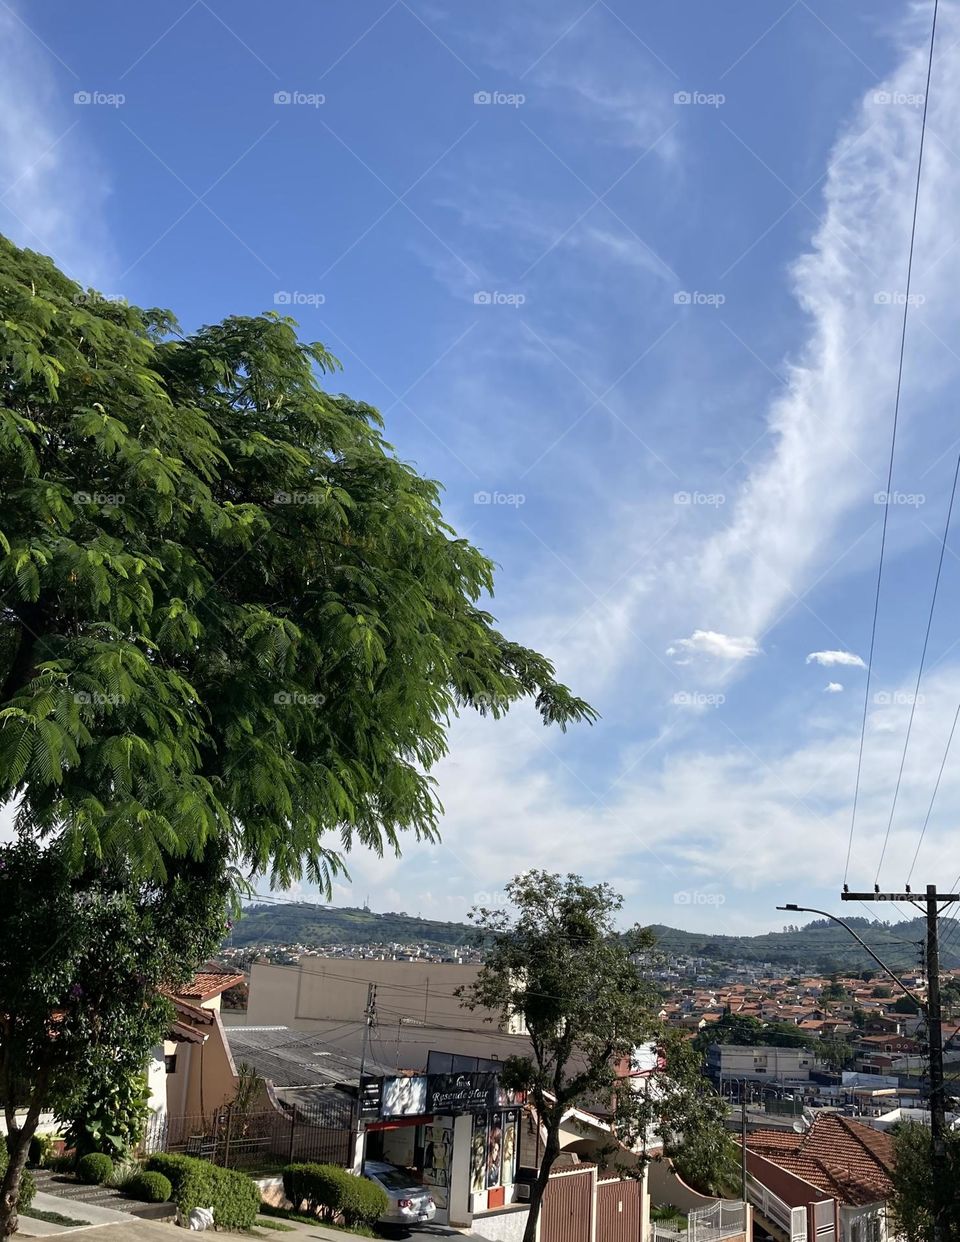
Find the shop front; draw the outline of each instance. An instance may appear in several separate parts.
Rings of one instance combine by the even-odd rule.
[[[366,1079],[361,1084],[362,1161],[384,1161],[410,1171],[430,1189],[437,1209],[437,1223],[468,1225],[473,1215],[512,1203],[519,1151],[519,1129],[522,1100],[501,1087],[498,1073],[485,1071]]]

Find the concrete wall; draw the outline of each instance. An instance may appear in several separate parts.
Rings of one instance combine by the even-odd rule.
[[[215,1014],[213,1026],[201,1028],[207,1036],[203,1044],[194,1045],[178,1044],[178,1079],[180,1075],[180,1050],[189,1048],[188,1074],[183,1099],[183,1112],[190,1115],[209,1117],[217,1108],[235,1098],[237,1083],[237,1072],[219,1016]],[[172,1116],[178,1111],[170,1099],[167,1105]]]
[[[471,1226],[471,1236],[478,1236],[496,1242],[522,1242],[524,1232],[529,1211],[527,1207],[512,1206],[501,1211],[479,1217],[475,1217]]]
[[[380,1013],[373,1053],[389,1067],[422,1072],[431,1048],[466,1056],[500,1059],[525,1052],[529,1046],[525,1035],[501,1032],[497,1023],[485,1024],[486,1011],[466,1011],[454,994],[455,989],[475,980],[479,967],[472,965],[316,958],[303,958],[297,967],[255,963],[251,968],[246,1025],[281,1025],[331,1036],[331,1042],[356,1056],[361,1053],[368,983],[377,985],[377,1005]]]
[[[685,1183],[675,1171],[667,1158],[654,1159],[648,1164],[647,1181],[651,1205],[658,1207],[669,1206],[677,1208],[685,1214],[694,1209],[708,1206],[716,1202],[716,1197],[704,1196]]]

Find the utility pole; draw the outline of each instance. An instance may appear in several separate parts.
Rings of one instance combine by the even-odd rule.
[[[922,1000],[901,981],[898,974],[883,962],[843,920],[825,911],[791,905],[778,908],[820,914],[843,926],[918,1007],[925,1017],[928,1035],[929,1093],[931,1121],[931,1157],[933,1192],[933,1235],[936,1242],[947,1242],[943,1223],[947,1194],[946,1103],[943,1060],[942,1017],[940,992],[938,918],[941,907],[960,900],[960,894],[937,893],[936,885],[927,885],[925,892],[927,991],[926,999]],[[877,885],[872,893],[851,892],[845,884],[840,898],[845,901],[868,902],[884,901],[917,904],[921,894],[911,892],[909,885],[903,893],[881,893]]]
[[[376,987],[375,983],[368,983],[368,989],[367,1000],[364,1013],[364,1024],[361,1057],[360,1072],[361,1080],[364,1074],[369,1041],[369,1033],[376,1020]]]
[[[746,1079],[740,1082],[741,1102],[741,1198],[744,1204],[748,1203],[747,1194],[747,1113],[746,1090]]]

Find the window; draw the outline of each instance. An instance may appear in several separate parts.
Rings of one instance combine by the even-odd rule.
[[[165,1068],[165,1072],[168,1074],[175,1074],[177,1071],[177,1055],[176,1053],[164,1056]]]

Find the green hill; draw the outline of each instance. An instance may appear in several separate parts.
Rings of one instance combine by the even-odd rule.
[[[320,947],[334,944],[417,943],[443,948],[472,944],[473,930],[468,924],[426,919],[394,912],[380,914],[361,909],[291,903],[250,905],[233,929],[228,943],[235,946],[291,944]],[[821,918],[801,927],[753,936],[737,936],[685,931],[657,924],[652,927],[662,952],[700,957],[723,965],[754,966],[765,961],[785,970],[830,972],[876,968],[869,956],[837,925]],[[892,967],[903,972],[918,968],[921,946],[925,936],[925,921],[921,918],[890,925],[850,916],[848,923]],[[960,922],[943,918],[941,960],[944,968],[960,966]]]

